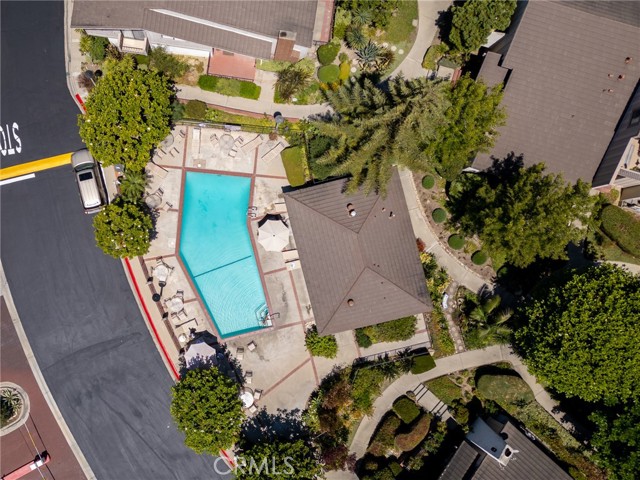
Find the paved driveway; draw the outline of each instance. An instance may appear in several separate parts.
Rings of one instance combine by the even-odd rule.
[[[97,477],[102,480],[139,479],[215,479],[214,458],[195,455],[183,446],[183,437],[173,426],[169,413],[171,379],[162,362],[134,300],[120,262],[105,256],[96,248],[91,225],[92,217],[83,214],[70,166],[37,173],[36,178],[0,187],[0,229],[2,237],[0,254],[19,315],[46,381],[69,427]],[[29,2],[11,3],[2,1],[2,122],[19,121],[22,153],[2,156],[2,167],[74,150],[80,146],[76,124],[77,111],[66,88],[63,59],[62,2]]]

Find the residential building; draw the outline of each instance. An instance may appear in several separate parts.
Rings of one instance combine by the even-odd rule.
[[[547,453],[537,446],[533,439],[528,438],[513,424],[507,420],[501,422],[492,418],[485,420],[477,419],[472,426],[470,431],[449,462],[439,480],[571,480],[571,476],[561,469]]]
[[[640,42],[640,2],[614,1],[531,1],[520,3],[507,34],[482,53],[484,57],[478,76],[490,85],[504,84],[503,104],[508,116],[494,147],[489,153],[478,155],[473,164],[473,168],[482,169],[489,167],[494,159],[502,159],[511,154],[522,155],[525,165],[544,162],[550,172],[561,173],[569,181],[583,180],[602,190],[619,188],[626,202],[633,203],[640,199],[640,158],[638,154],[638,136],[640,129]]]
[[[374,193],[367,195],[362,191],[349,195],[345,193],[346,179],[334,180],[285,193],[285,200],[318,331],[321,335],[330,334],[393,320],[407,316],[431,311],[431,303],[427,292],[425,279],[399,175],[396,170],[389,184],[386,198]]]
[[[136,1],[74,0],[71,27],[84,29],[88,34],[107,38],[124,53],[146,54],[151,47],[163,46],[171,53],[211,58],[208,72],[225,76],[234,76],[234,63],[247,78],[246,66],[258,59],[293,61],[306,57],[314,45],[329,42],[331,35],[331,27],[334,0],[218,0],[204,1],[158,0]],[[221,65],[216,69],[216,63]]]

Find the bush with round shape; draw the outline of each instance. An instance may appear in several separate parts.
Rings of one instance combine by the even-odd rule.
[[[342,63],[350,61],[348,56],[345,52],[341,52],[338,56],[339,62]]]
[[[464,247],[465,243],[464,237],[461,236],[457,234],[454,234],[450,236],[448,240],[448,244],[452,249],[456,250],[460,250]]]
[[[331,43],[320,46],[317,51],[317,55],[319,62],[323,65],[328,65],[332,63],[336,58],[340,49],[340,43]]]
[[[423,373],[432,369],[436,367],[433,357],[427,353],[417,356],[412,359],[411,369],[410,370],[412,374],[419,374]]]
[[[331,84],[339,80],[340,70],[339,66],[331,64],[332,65],[326,65],[319,68],[317,74],[319,80],[324,83]]]
[[[370,347],[373,343],[371,339],[365,332],[363,329],[356,329],[355,331],[355,335],[358,346],[362,348],[366,348]]]
[[[337,357],[338,347],[335,337],[332,335],[320,336],[317,331],[317,327],[313,326],[306,331],[305,338],[305,344],[310,353],[314,356],[329,358],[333,358]]]
[[[434,221],[434,222],[439,224],[444,222],[447,218],[447,214],[445,210],[441,208],[436,208],[432,213],[432,217]]]
[[[418,406],[412,400],[405,396],[403,396],[395,401],[393,405],[393,410],[400,418],[405,424],[409,424],[413,422],[420,414],[420,410]]]
[[[428,189],[432,189],[435,184],[435,178],[431,175],[425,175],[422,180],[422,184],[423,188]]]
[[[472,254],[471,258],[472,262],[476,265],[482,265],[487,262],[488,257],[487,253],[481,250],[479,250]]]
[[[430,428],[432,417],[430,414],[424,414],[417,422],[409,432],[397,435],[395,439],[395,445],[401,450],[405,452],[409,452],[418,446],[426,436],[428,433]]]

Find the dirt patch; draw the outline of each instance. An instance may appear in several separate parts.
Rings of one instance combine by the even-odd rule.
[[[175,55],[179,60],[188,64],[189,68],[185,74],[177,79],[176,78],[176,83],[193,86],[197,85],[200,75],[204,74],[207,66],[208,60],[204,58],[182,55]]]

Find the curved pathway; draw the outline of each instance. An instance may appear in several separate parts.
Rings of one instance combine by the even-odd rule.
[[[523,364],[521,358],[514,353],[509,345],[496,345],[482,349],[472,350],[442,358],[436,360],[436,368],[419,375],[408,374],[404,375],[390,385],[374,403],[374,413],[370,416],[364,417],[358,428],[349,450],[360,458],[365,454],[370,439],[376,427],[384,415],[391,407],[395,399],[413,390],[421,383],[462,370],[474,368],[499,362],[509,362],[531,389],[537,402],[565,428],[571,432],[576,431],[576,426],[565,419],[564,413],[558,410],[558,405],[530,373]]]

